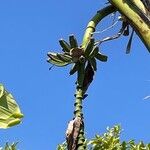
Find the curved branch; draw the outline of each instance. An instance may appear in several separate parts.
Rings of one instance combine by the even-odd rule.
[[[110,5],[97,12],[97,14],[92,18],[88,24],[83,38],[82,46],[84,49],[86,45],[90,38],[92,37],[93,33],[94,32],[97,25],[100,21],[108,15],[116,11],[117,9],[112,5]]]
[[[137,34],[148,50],[150,53],[150,18],[148,18],[146,11],[141,1],[132,0],[134,1],[128,0],[109,0],[112,5],[108,6],[97,12],[97,13],[91,20],[88,24],[83,38],[82,47],[85,48],[85,46],[90,38],[91,38],[93,34],[92,33],[94,32],[97,25],[100,21],[108,15],[116,11],[118,11],[125,16],[128,21],[128,22],[134,29]]]
[[[128,21],[129,24],[133,27],[137,34],[145,45],[149,52],[150,52],[150,17],[149,19],[144,10],[142,8],[141,10],[143,3],[142,5],[141,1],[136,1],[132,0],[134,1],[128,0],[110,0],[110,1],[119,11],[121,13],[125,16]]]

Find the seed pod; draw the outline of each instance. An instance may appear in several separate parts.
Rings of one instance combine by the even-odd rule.
[[[94,46],[94,47],[90,54],[89,55],[90,58],[92,58],[96,56],[96,55],[99,51],[99,47],[98,46]]]
[[[74,35],[70,35],[69,38],[69,40],[71,48],[77,48],[78,46],[77,40],[76,39]]]
[[[107,56],[100,53],[97,53],[95,57],[97,57],[95,58],[103,62],[106,62],[108,57]]]
[[[86,57],[88,57],[94,46],[94,42],[95,42],[94,38],[91,38],[88,42],[86,46],[84,51],[86,51],[84,53]]]
[[[60,45],[63,49],[64,52],[70,52],[71,47],[70,46],[65,40],[61,39],[59,41]]]
[[[77,72],[79,64],[80,63],[74,63],[69,73],[71,75],[72,75],[76,72]]]

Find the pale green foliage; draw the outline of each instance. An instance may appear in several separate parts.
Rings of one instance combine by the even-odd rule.
[[[144,144],[142,141],[138,143],[137,142],[136,144],[134,140],[127,141],[126,143],[126,141],[122,141],[120,140],[121,128],[119,125],[117,125],[112,128],[107,128],[107,132],[102,135],[96,135],[93,139],[88,141],[86,145],[87,145],[87,149],[85,150],[150,150],[150,144]],[[64,144],[58,145],[57,150],[67,150],[66,143],[62,143]]]
[[[1,128],[5,129],[18,124],[21,122],[21,118],[23,117],[23,114],[22,114],[18,105],[11,94],[5,90],[4,86],[1,83],[0,86],[0,128]]]
[[[0,148],[0,150],[17,150],[16,145],[18,144],[16,143],[10,144],[10,146],[7,142],[5,146],[3,147],[5,148]]]
[[[94,150],[150,150],[150,144],[144,144],[143,142],[139,142],[137,145],[134,140],[130,140],[129,142],[121,141],[120,138],[121,129],[119,125],[112,127],[111,129],[107,128],[107,132],[100,136],[101,135],[96,135],[95,138],[90,141],[89,140],[88,146],[89,148],[87,149]]]
[[[120,137],[119,136],[121,131],[120,126],[114,126],[114,127],[110,129],[108,128],[107,127],[107,132],[102,135],[103,136],[98,135],[94,136],[96,137],[90,141],[89,142],[88,144],[91,149],[96,150],[107,150],[105,149],[110,150],[117,150],[121,148],[120,139]]]
[[[67,143],[65,142],[63,143],[58,145],[57,150],[67,150]]]

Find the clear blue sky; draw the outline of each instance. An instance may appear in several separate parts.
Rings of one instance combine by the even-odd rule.
[[[25,116],[21,125],[5,130],[0,130],[0,146],[7,142],[19,141],[18,148],[21,150],[55,150],[57,144],[63,142],[65,138],[65,132],[68,121],[72,119],[73,115],[73,109],[75,85],[75,76],[69,76],[69,70],[70,66],[65,68],[59,68],[55,67],[49,72],[50,65],[46,61],[48,51],[60,51],[58,40],[61,38],[67,39],[69,34],[75,34],[81,44],[84,30],[90,18],[94,15],[96,11],[103,7],[105,2],[96,0],[76,1],[65,0],[61,1],[55,0],[29,0],[23,1],[17,0],[0,1],[0,64],[1,72],[0,77],[0,82],[4,84],[8,91],[12,93],[20,106]],[[137,141],[142,140],[146,142],[150,141],[149,130],[150,132],[150,100],[143,100],[144,97],[150,94],[150,64],[150,55],[147,50],[135,34],[130,56],[125,54],[127,39],[125,36],[120,39],[112,42],[108,42],[102,45],[101,49],[109,58],[107,63],[99,63],[95,79],[88,91],[89,96],[84,102],[85,124],[86,137],[92,137],[96,134],[100,134],[104,132],[107,126],[112,126],[116,124],[121,124],[124,131],[122,134],[122,139],[127,140],[132,138]],[[109,19],[96,29],[101,31],[111,23]],[[117,31],[117,27],[108,33],[105,35],[112,35]],[[98,34],[96,38],[100,39],[102,35]]]

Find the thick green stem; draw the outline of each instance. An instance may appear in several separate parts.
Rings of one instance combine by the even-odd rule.
[[[77,84],[77,87],[75,97],[76,98],[75,102],[74,106],[75,104],[75,109],[74,113],[75,117],[80,117],[82,119],[82,123],[78,137],[77,145],[77,149],[80,150],[85,150],[86,146],[85,148],[85,144],[84,129],[83,117],[82,106],[83,96],[84,94],[82,88],[80,88]]]
[[[82,44],[82,48],[85,48],[89,40],[92,36],[98,23],[104,18],[108,15],[118,10],[127,17],[131,22],[128,22],[133,26],[140,37],[148,49],[150,48],[150,43],[147,36],[149,36],[150,38],[149,34],[144,33],[145,30],[144,31],[142,30],[141,32],[141,27],[139,27],[140,23],[139,22],[141,22],[136,19],[141,16],[135,10],[135,12],[131,9],[134,9],[130,6],[126,7],[127,3],[123,6],[125,0],[109,0],[114,4],[109,6],[108,6],[101,10],[97,12],[97,14],[92,18],[88,24],[84,35]],[[76,86],[75,102],[74,107],[75,105],[75,109],[74,113],[75,117],[80,117],[82,120],[83,123],[83,118],[82,105],[83,98],[85,93],[84,94],[83,84],[85,73],[85,63],[81,63],[80,65],[80,69],[78,70],[77,87]],[[77,146],[77,150],[84,150],[86,149],[85,145],[84,128],[84,122],[81,127],[80,130],[78,137]],[[148,30],[150,30],[148,24],[146,24],[145,20],[142,20],[142,24],[144,21],[144,25],[142,27],[144,26],[144,29]],[[126,12],[130,10],[131,11],[131,15]],[[135,23],[135,21],[138,21],[138,22],[139,23]],[[133,15],[133,18],[131,17],[129,17]],[[129,15],[125,15],[126,13]],[[136,18],[135,20],[134,17],[136,17]],[[126,0],[129,1],[131,0]],[[118,5],[119,4],[121,5]]]
[[[143,7],[139,7],[143,5],[141,2],[142,1],[132,0],[133,1],[129,0],[110,0],[110,1],[119,11],[121,13],[127,18],[128,22],[134,29],[140,38],[147,48],[150,53],[150,18],[143,13],[144,11],[140,9]]]
[[[82,120],[82,124],[78,137],[77,146],[77,150],[85,150],[86,148],[85,144],[84,129],[83,115],[82,108],[82,103],[85,92],[83,88],[83,84],[85,73],[85,63],[81,63],[78,71],[77,84],[75,98],[76,98],[74,106],[75,106],[75,109],[74,113],[75,117],[80,117]],[[91,38],[92,34],[95,30],[96,25],[100,22],[101,18],[102,20],[103,18],[116,10],[114,6],[113,8],[112,4],[111,6],[108,6],[100,11],[98,11],[96,15],[92,18],[88,25],[86,30],[85,33],[83,40],[82,47],[84,48],[90,38]]]
[[[108,15],[116,11],[116,8],[114,6],[110,5],[111,6],[108,6],[97,12],[97,14],[92,18],[88,24],[83,38],[82,46],[84,49],[89,39],[92,37],[93,33],[94,32],[97,25],[100,21]]]
[[[80,150],[85,150],[86,147],[85,146],[84,128],[83,116],[82,107],[82,103],[84,95],[83,87],[84,75],[84,68],[85,64],[83,62],[82,65],[81,63],[78,71],[77,84],[75,98],[76,98],[74,106],[75,106],[75,109],[74,113],[75,117],[80,117],[82,121],[82,123],[78,137],[77,145],[77,149]]]
[[[75,117],[79,117],[82,118],[83,117],[82,108],[82,107],[83,93],[82,88],[77,87],[75,97],[76,98],[75,102],[74,106],[75,104],[75,109],[74,113]]]

